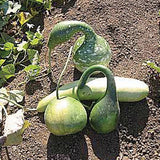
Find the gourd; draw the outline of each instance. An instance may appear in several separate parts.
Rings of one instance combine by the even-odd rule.
[[[87,122],[87,114],[85,109],[81,103],[77,100],[71,97],[59,97],[59,93],[58,93],[60,82],[61,79],[64,71],[67,65],[71,51],[70,53],[65,66],[60,76],[59,80],[57,84],[56,93],[56,97],[52,100],[50,102],[47,107],[45,111],[44,116],[45,123],[49,131],[54,134],[58,136],[60,136],[77,133],[78,132],[82,130],[85,126]]]
[[[142,81],[136,79],[130,78],[119,77],[115,76],[116,90],[119,102],[132,102],[139,101],[143,99],[147,96],[149,92],[149,88],[147,84]],[[82,100],[97,100],[104,95],[106,88],[106,80],[108,80],[104,77],[102,78],[89,78],[88,81],[82,89],[80,90],[79,95],[79,99]],[[78,81],[73,81],[73,82],[66,84],[59,88],[59,95],[62,96],[69,96],[75,98],[77,98],[77,93],[76,95]],[[50,101],[56,97],[56,91],[52,92],[52,93],[40,100],[37,106],[37,111],[40,112],[44,112],[46,107]]]
[[[81,90],[84,86],[88,78],[93,72],[97,71],[101,71],[107,78],[107,87],[105,93],[98,101],[93,107],[90,114],[89,119],[89,120],[91,127],[99,133],[107,133],[112,131],[116,128],[119,117],[119,111],[120,113],[118,100],[117,98],[116,87],[114,77],[111,71],[107,68],[101,65],[96,65],[89,67],[82,75],[78,83],[77,96],[79,97],[80,88]]]
[[[77,32],[81,32],[85,35],[83,36],[78,38],[74,45],[72,52],[73,52],[73,61],[75,66],[78,70],[82,72],[87,68],[92,65],[99,64],[107,66],[108,65],[111,58],[111,50],[109,45],[106,40],[102,37],[96,34],[92,28],[87,24],[85,22],[77,21],[63,21],[58,23],[53,27],[53,28],[50,34],[48,42],[49,53],[49,68],[51,71],[51,50],[55,48],[57,45],[67,41]]]

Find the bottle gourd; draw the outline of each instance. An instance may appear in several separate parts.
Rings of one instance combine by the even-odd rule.
[[[63,73],[65,70],[67,66],[71,52],[71,48],[64,68],[61,74],[57,84],[56,91],[56,97],[52,100],[50,102],[47,106],[46,111],[45,109],[44,117],[45,123],[49,131],[54,134],[58,136],[60,136],[77,133],[78,132],[82,130],[86,125],[87,121],[87,114],[85,109],[81,103],[77,100],[74,98],[67,96],[63,97],[59,97],[59,91],[58,93],[60,83]]]
[[[81,92],[80,90],[83,88],[87,80],[92,73],[96,71],[101,71],[107,78],[107,87],[104,96],[101,97],[98,101],[93,107],[90,113],[89,120],[90,124],[93,129],[99,133],[107,133],[113,131],[116,127],[118,122],[119,116],[119,104],[117,98],[115,82],[114,77],[111,71],[107,68],[101,65],[96,65],[89,67],[82,75],[79,81],[77,91],[77,95],[79,98],[79,92]]]
[[[102,37],[96,34],[92,28],[87,24],[85,22],[77,21],[64,21],[57,23],[53,28],[50,34],[48,42],[49,54],[49,68],[51,71],[51,52],[57,45],[67,41],[76,33],[78,32],[82,32],[84,34],[81,38],[80,36],[75,43],[72,51],[73,55],[73,62],[75,66],[78,70],[82,72],[89,67],[93,65],[100,64],[106,66],[108,66],[109,63],[111,58],[111,50],[109,45],[106,40]]]

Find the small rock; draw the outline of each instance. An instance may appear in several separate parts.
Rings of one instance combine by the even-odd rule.
[[[124,156],[122,160],[128,160],[130,159],[126,156]]]

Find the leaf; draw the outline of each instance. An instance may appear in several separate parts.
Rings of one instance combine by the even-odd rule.
[[[0,67],[4,64],[5,60],[6,59],[0,59]]]
[[[2,122],[2,111],[3,107],[1,106],[3,106],[0,102],[0,125]]]
[[[28,48],[29,44],[27,41],[22,41],[21,43],[17,45],[17,50],[20,51],[24,51]]]
[[[35,35],[35,37],[41,40],[43,39],[43,35],[39,32],[36,32]]]
[[[4,50],[7,51],[13,50],[14,46],[14,44],[10,42],[6,42],[4,45]]]
[[[22,109],[20,110],[19,110],[15,113],[7,116],[6,119],[4,128],[4,132],[3,137],[7,137],[6,138],[4,145],[4,146],[17,145],[21,143],[23,138],[22,139],[22,135],[25,129],[29,127],[30,123],[29,122],[24,120],[24,115],[23,115],[24,113]]]
[[[33,2],[43,3],[43,0],[29,0]]]
[[[34,46],[39,44],[40,40],[37,38],[34,39],[29,43]]]
[[[19,103],[23,101],[24,97],[24,92],[20,90],[12,90],[8,92],[9,94],[9,99],[16,102],[17,103]],[[10,106],[13,106],[15,104],[9,103]]]
[[[31,15],[34,16],[38,14],[40,12],[38,12],[33,8],[31,8]]]
[[[3,32],[1,33],[0,33],[2,38],[0,39],[1,43],[4,43],[9,42],[14,43],[15,41],[13,37],[11,37],[7,34]]]
[[[6,88],[2,87],[1,89],[0,87],[0,97],[8,97],[9,96],[7,92]],[[0,98],[0,104],[4,106],[4,105],[8,104],[8,101]]]
[[[2,121],[2,110],[3,106],[4,106],[9,103],[8,102],[8,101],[0,98],[0,125]],[[6,88],[2,87],[1,89],[0,87],[0,97],[8,97],[8,94]]]
[[[8,79],[14,76],[15,76],[15,66],[13,64],[9,64],[2,67],[2,73],[5,78]]]
[[[154,63],[150,61],[147,61],[146,64],[157,71],[158,72],[160,73],[160,67],[159,67]]]
[[[30,65],[26,67],[25,66],[24,70],[27,74],[30,80],[32,80],[39,75],[40,71],[40,66],[36,65]]]
[[[34,36],[34,32],[28,31],[26,32],[27,36],[28,41],[29,40],[33,40]]]
[[[22,25],[29,21],[32,17],[33,19],[33,16],[28,12],[19,12],[21,13],[17,14],[17,16],[19,19],[20,24]]]
[[[0,55],[1,53],[0,58],[9,58],[9,56],[11,52],[9,49],[9,51],[1,50],[0,48]]]
[[[38,64],[39,60],[39,55],[37,50],[31,49],[27,49],[28,58],[33,65],[34,65]]]
[[[0,10],[2,10],[4,15],[6,15],[7,12],[9,7],[9,3],[10,2],[7,1],[3,2],[0,6]]]
[[[44,9],[51,10],[52,0],[45,0],[44,6],[46,8]]]
[[[4,86],[2,85],[7,81],[5,79],[0,77],[0,87]],[[1,75],[1,70],[0,73]]]
[[[7,22],[8,21],[3,20],[1,16],[0,18],[0,30],[4,29],[3,28],[3,26],[5,26]]]

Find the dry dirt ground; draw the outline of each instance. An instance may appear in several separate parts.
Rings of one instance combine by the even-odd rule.
[[[149,85],[150,91],[149,96],[145,99],[139,102],[133,103],[120,103],[120,107],[121,111],[118,129],[108,134],[103,135],[97,133],[91,129],[89,125],[82,131],[76,134],[62,137],[55,136],[49,133],[44,123],[43,114],[36,113],[26,113],[25,117],[33,124],[24,132],[24,140],[20,145],[8,147],[9,156],[11,160],[85,160],[160,160],[160,79],[158,74],[148,67],[141,65],[147,60],[151,60],[160,65],[159,41],[160,33],[160,28],[158,12],[160,8],[160,4],[159,0],[77,0],[73,0],[60,7],[54,7],[49,15],[42,15],[39,19],[41,25],[44,29],[44,44],[41,51],[41,66],[44,67],[44,57],[48,50],[46,45],[49,33],[54,25],[58,22],[64,20],[79,20],[84,21],[91,25],[97,33],[105,38],[109,43],[112,50],[112,59],[110,63],[110,69],[118,76],[134,78],[145,81]],[[52,53],[52,76],[48,76],[19,87],[16,86],[24,79],[24,75],[17,76],[9,85],[8,88],[13,89],[25,89],[25,106],[36,108],[39,100],[50,93],[55,89],[57,81],[67,57],[70,46],[75,42],[77,34],[74,38],[62,45],[57,46]],[[71,60],[68,67],[63,77],[62,84],[72,81],[79,78],[80,74],[74,67]],[[6,160],[6,150],[2,147],[1,159]]]

